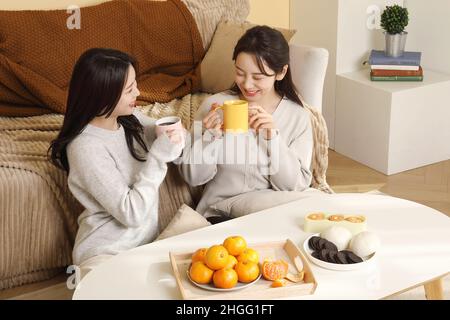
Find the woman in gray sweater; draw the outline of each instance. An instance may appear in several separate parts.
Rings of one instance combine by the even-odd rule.
[[[135,109],[136,98],[140,95],[136,81],[136,64],[134,59],[125,53],[111,49],[101,49],[93,48],[82,54],[74,68],[68,93],[67,108],[62,128],[57,138],[51,144],[51,159],[53,163],[67,172],[69,189],[85,209],[78,219],[79,226],[73,251],[73,262],[80,267],[82,276],[99,263],[117,253],[150,242],[158,235],[158,191],[167,171],[167,163],[179,157],[182,150],[182,130],[170,131],[156,138],[154,120],[142,114]]]
[[[191,148],[186,147],[183,153],[183,162],[179,168],[184,179],[191,185],[205,185],[202,197],[197,207],[197,211],[204,215],[212,223],[228,219],[227,213],[218,212],[211,207],[223,200],[245,193],[267,189],[287,191],[302,191],[310,186],[312,175],[310,170],[313,148],[312,129],[308,112],[303,107],[292,81],[289,65],[289,46],[280,32],[267,26],[258,26],[250,29],[239,40],[234,50],[233,57],[235,64],[235,85],[231,90],[211,96],[201,105],[195,116],[196,120],[201,120],[205,130],[203,134],[193,136]],[[249,126],[252,130],[245,134],[227,134],[222,131],[222,118],[213,104],[222,105],[225,100],[247,100],[249,104]],[[198,157],[198,152],[202,153],[202,161],[192,161],[194,155]]]

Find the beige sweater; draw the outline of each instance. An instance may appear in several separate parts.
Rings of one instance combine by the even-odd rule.
[[[75,198],[86,208],[78,219],[79,226],[73,251],[73,260],[75,264],[80,264],[91,257],[102,254],[116,254],[121,251],[130,249],[153,241],[158,233],[158,209],[159,187],[165,177],[167,170],[167,162],[173,161],[180,155],[182,146],[172,144],[166,136],[155,137],[154,130],[154,120],[142,114],[136,110],[134,114],[144,126],[145,139],[149,152],[146,156],[146,161],[141,162],[132,157],[127,145],[123,127],[116,131],[108,130],[89,125],[68,145],[67,152],[70,168],[68,179],[68,185]],[[143,150],[135,143],[136,147],[143,153]]]
[[[279,130],[278,136],[269,141],[257,136],[252,129],[246,134],[225,134],[222,139],[211,139],[208,133],[191,137],[183,152],[183,162],[179,167],[181,174],[188,183],[193,186],[206,184],[200,201],[196,210],[207,217],[219,214],[209,207],[220,201],[240,194],[258,190],[270,189],[286,191],[302,191],[310,186],[312,177],[310,169],[312,157],[313,143],[312,131],[309,113],[297,104],[287,99],[283,99],[273,114],[274,123]],[[210,97],[203,102],[195,116],[195,121],[201,121],[210,109],[211,104],[215,102],[221,104],[226,100],[238,99],[238,97],[223,92]]]

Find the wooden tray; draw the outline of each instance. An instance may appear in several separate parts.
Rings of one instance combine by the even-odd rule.
[[[303,282],[294,283],[286,280],[286,286],[275,288],[271,287],[272,281],[268,281],[262,278],[252,285],[237,291],[221,292],[211,291],[200,288],[191,283],[187,275],[187,271],[191,262],[191,257],[194,252],[184,253],[175,253],[169,252],[170,259],[177,283],[183,299],[267,299],[286,298],[294,296],[313,294],[317,286],[316,282],[308,261],[295,244],[290,239],[283,241],[249,245],[249,247],[258,251],[261,259],[270,258],[275,260],[279,259],[283,259],[289,263],[289,271],[295,274],[299,272],[294,263],[295,259],[301,259],[303,264],[304,278]]]

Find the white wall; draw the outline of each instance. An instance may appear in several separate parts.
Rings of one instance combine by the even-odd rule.
[[[324,90],[322,106],[322,112],[327,124],[329,134],[330,148],[334,149],[334,130],[335,108],[336,64],[337,28],[337,20],[338,0],[316,0],[312,1],[306,0],[291,0],[290,7],[290,28],[298,30],[296,34],[291,41],[294,43],[326,48],[329,52],[329,61],[326,78],[324,84]]]
[[[338,74],[356,71],[363,68],[362,62],[367,60],[370,50],[375,49],[384,50],[384,38],[383,31],[379,25],[379,17],[375,19],[372,9],[379,8],[380,14],[386,5],[398,4],[403,6],[403,0],[339,0],[338,16],[337,63],[336,73]],[[372,28],[374,20],[376,23],[376,28]]]
[[[289,0],[250,0],[250,13],[248,17],[248,21],[258,24],[273,26],[274,27],[289,28]]]
[[[408,36],[406,44],[406,50],[413,51],[422,51],[422,65],[427,68],[437,72],[441,72],[450,75],[450,0],[405,0],[405,4],[409,11],[410,21],[406,29],[408,32]]]
[[[374,13],[369,9],[378,8],[380,15],[386,5],[398,4],[406,6],[409,11],[410,21],[405,30],[409,32],[405,50],[422,52],[422,66],[433,71],[450,74],[450,0],[308,0],[291,0],[290,7],[290,27],[298,30],[292,41],[296,43],[323,47],[329,50],[330,59],[325,82],[322,110],[329,130],[330,147],[334,149],[336,75],[363,69],[362,62],[366,60],[371,49],[384,50],[384,38],[383,31],[379,25],[379,15],[377,20],[378,24],[375,29],[368,28],[373,20]]]
[[[382,12],[385,6],[395,3],[406,6],[409,12],[409,23],[405,30],[409,33],[406,45],[406,51],[422,51],[422,66],[433,71],[450,74],[450,39],[450,0],[339,0],[337,55],[337,74],[355,71],[361,68],[361,62],[365,59],[372,48],[383,50],[385,45],[382,29],[369,30],[365,25],[369,16],[365,12],[372,5],[378,6]]]

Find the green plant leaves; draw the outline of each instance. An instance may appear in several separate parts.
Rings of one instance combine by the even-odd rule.
[[[404,8],[398,5],[394,5],[392,6],[386,6],[386,8],[383,12],[381,16],[381,27],[387,32],[391,34],[395,34],[403,32],[409,21],[408,12],[407,8]]]

